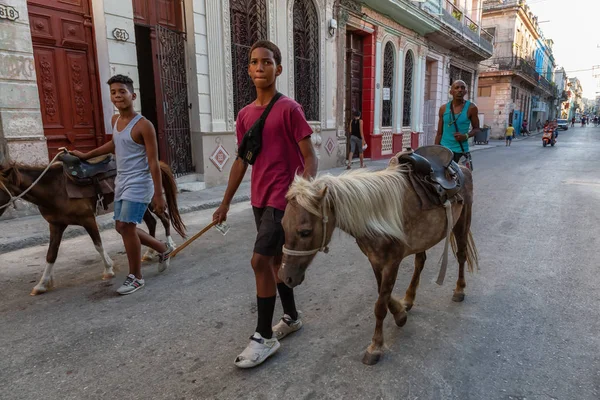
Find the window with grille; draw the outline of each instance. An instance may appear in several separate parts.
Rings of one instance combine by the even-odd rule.
[[[234,113],[236,118],[239,111],[245,106],[251,103],[256,98],[256,92],[253,84],[248,74],[249,52],[253,44],[259,40],[266,40],[268,30],[266,0],[230,0],[230,6],[231,24],[230,28],[231,34],[232,72],[233,81]]]
[[[412,97],[413,77],[413,69],[414,65],[413,53],[409,50],[405,56],[404,77],[403,109],[403,126],[411,126]]]
[[[395,52],[392,43],[388,42],[385,47],[384,54],[383,86],[382,115],[382,127],[391,127],[393,122],[393,103],[394,95],[393,97],[394,87],[394,54]]]
[[[294,77],[295,99],[303,108],[305,113],[306,119],[310,121],[316,121],[320,120],[319,106],[319,58],[320,54],[319,47],[319,22],[317,10],[312,0],[295,0],[293,7],[294,68]]]

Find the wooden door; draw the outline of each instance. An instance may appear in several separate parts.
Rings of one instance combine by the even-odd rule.
[[[60,147],[88,151],[104,143],[104,130],[102,120],[102,113],[96,71],[96,60],[92,24],[91,9],[89,0],[28,0],[28,8],[43,125],[49,151],[50,158],[54,157]]]
[[[352,32],[347,32],[347,48],[346,52],[347,57],[346,74],[346,127],[351,120],[354,112],[358,111],[362,112],[362,74],[363,64],[362,41],[362,37]]]

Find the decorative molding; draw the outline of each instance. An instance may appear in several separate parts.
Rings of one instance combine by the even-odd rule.
[[[320,121],[318,121],[322,128],[325,128],[326,124],[325,100],[326,86],[325,72],[326,58],[325,44],[327,32],[325,32],[325,17],[326,9],[320,5],[318,0],[312,0],[316,8],[319,19],[320,28],[319,37],[319,42],[320,52],[319,56],[320,68],[319,74],[320,86],[320,106],[319,115]],[[287,21],[288,30],[287,34],[288,38],[288,69],[289,78],[288,97],[295,98],[294,64],[293,21],[293,7],[295,0],[288,0]]]
[[[118,41],[122,41],[124,42],[128,41],[130,36],[129,36],[128,32],[124,29],[119,28],[115,28],[112,32],[113,37]]]
[[[329,137],[324,147],[330,157],[331,155],[335,149],[336,145],[335,141],[330,137]]]
[[[42,59],[40,63],[41,68],[42,82],[43,95],[44,99],[45,113],[51,118],[55,115],[57,111],[55,107],[56,103],[54,95],[55,93],[52,74],[52,65],[46,59]]]
[[[234,130],[234,120],[233,87],[232,67],[231,48],[231,30],[230,13],[229,0],[222,0],[223,8],[223,27],[224,47],[223,45],[225,64],[224,62],[225,74],[226,92],[227,102],[226,117],[227,121],[226,128],[229,132]]]
[[[226,150],[222,144],[218,144],[218,145],[212,154],[209,158],[211,161],[220,172],[222,172],[230,157],[229,153]]]
[[[0,5],[0,19],[7,19],[10,21],[15,21],[15,20],[19,19],[19,12],[13,7],[9,5]]]
[[[276,37],[276,19],[274,15],[275,7],[275,5],[274,0],[268,0],[268,13],[269,35],[269,40],[274,43],[276,43],[277,42]]]
[[[82,69],[80,65],[76,63],[71,64],[72,75],[72,80],[74,95],[74,100],[76,108],[76,113],[79,117],[80,122],[84,122],[85,116],[85,101],[83,88],[84,86],[83,80],[81,74]]]

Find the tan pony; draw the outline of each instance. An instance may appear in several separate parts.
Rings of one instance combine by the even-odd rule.
[[[393,315],[397,326],[403,326],[407,320],[407,312],[413,306],[421,272],[426,260],[426,251],[445,238],[447,231],[447,216],[443,206],[421,212],[418,195],[409,183],[407,166],[397,165],[377,172],[359,170],[336,177],[328,174],[310,181],[297,176],[287,195],[288,203],[282,223],[285,231],[285,242],[283,263],[279,273],[280,279],[291,287],[299,285],[304,279],[305,272],[317,252],[326,251],[333,232],[336,227],[353,236],[362,252],[367,256],[372,266],[378,285],[379,296],[375,306],[376,323],[374,337],[363,358],[364,364],[373,365],[382,357],[384,341],[382,327],[388,309]],[[452,231],[451,243],[459,264],[458,279],[452,300],[459,302],[463,300],[465,286],[464,267],[466,262],[470,272],[477,263],[477,253],[470,231],[473,196],[473,184],[471,172],[462,166],[465,179],[459,194],[463,201],[453,203],[451,208],[454,224]],[[391,295],[400,263],[406,257],[415,253],[415,268],[411,282],[402,301]]]

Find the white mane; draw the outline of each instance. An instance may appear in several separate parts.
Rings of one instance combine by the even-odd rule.
[[[329,174],[321,175],[310,181],[297,175],[286,196],[288,200],[295,200],[298,204],[309,212],[322,218],[321,204],[322,192],[326,186],[327,190],[324,200],[327,208],[333,208],[336,218],[337,227],[357,238],[367,238],[371,239],[385,235],[405,242],[405,234],[403,229],[404,211],[403,198],[409,184],[406,167],[400,166],[393,166],[380,171],[372,172],[365,170],[358,170],[335,176]]]

